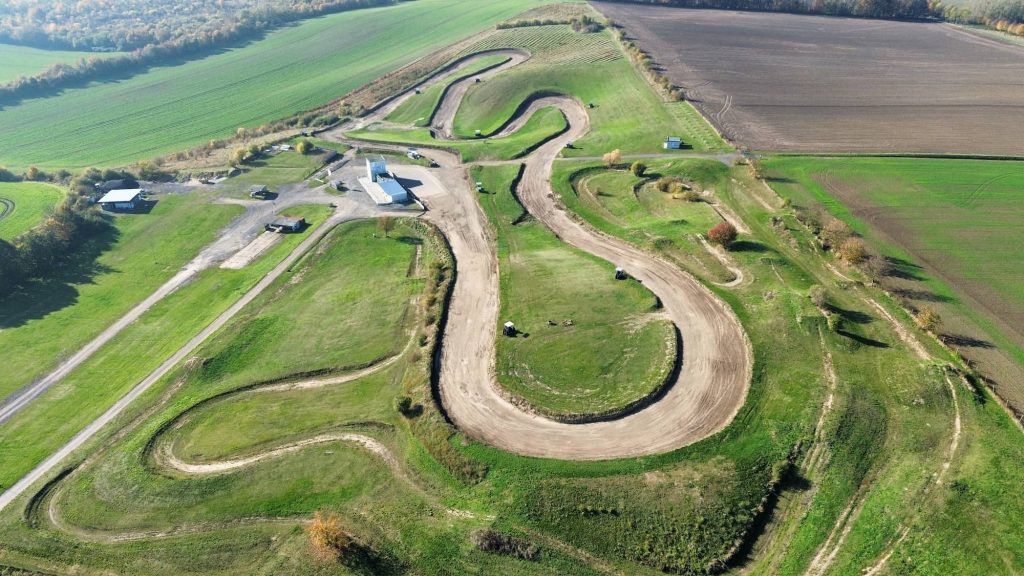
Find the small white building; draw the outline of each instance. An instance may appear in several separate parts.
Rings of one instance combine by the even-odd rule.
[[[366,159],[367,169],[367,176],[358,178],[360,184],[377,205],[384,205],[409,202],[409,193],[392,173],[388,171],[385,159],[380,157]]]
[[[137,188],[135,189],[124,189],[112,190],[99,199],[98,203],[104,210],[113,211],[130,211],[135,209],[141,203],[143,194],[146,190]]]
[[[376,182],[379,176],[388,174],[386,160],[381,156],[371,158],[366,158],[367,172],[367,176],[371,181]]]
[[[668,137],[664,143],[663,146],[664,149],[680,149],[682,145],[682,140],[678,137]]]

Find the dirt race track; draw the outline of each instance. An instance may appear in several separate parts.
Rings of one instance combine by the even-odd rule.
[[[551,165],[567,141],[577,139],[590,129],[584,106],[569,97],[548,97],[532,102],[495,137],[510,135],[542,107],[558,107],[571,125],[567,132],[541,146],[524,160],[526,168],[517,192],[526,209],[565,242],[624,268],[660,298],[666,311],[683,336],[683,364],[676,382],[644,409],[615,420],[585,424],[563,424],[529,412],[508,401],[495,377],[495,349],[499,304],[498,264],[492,230],[477,202],[465,169],[454,156],[443,152],[429,151],[446,169],[422,172],[421,180],[434,182],[416,193],[428,208],[426,217],[437,223],[448,239],[456,259],[457,276],[443,339],[439,385],[444,408],[454,423],[472,437],[521,455],[577,460],[596,460],[655,454],[685,446],[717,432],[730,423],[747,396],[752,367],[750,345],[737,318],[723,302],[678,267],[616,239],[607,237],[572,219],[556,202],[550,187]],[[454,116],[465,90],[453,85],[439,106],[432,122],[440,135],[450,135]]]
[[[617,23],[666,70],[667,74],[728,139],[754,150],[826,152],[884,152],[1024,155],[1024,48],[980,37],[945,24],[901,22],[762,13],[658,7],[595,2],[597,8]]]

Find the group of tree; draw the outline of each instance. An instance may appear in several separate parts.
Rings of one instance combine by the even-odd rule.
[[[639,68],[650,84],[659,90],[668,98],[672,100],[683,100],[685,96],[684,92],[670,81],[668,77],[655,67],[650,55],[626,37],[625,31],[621,28],[615,30],[614,36],[626,54]]]
[[[396,0],[273,0],[268,2],[256,0],[188,0],[184,2],[165,2],[158,0],[83,0],[73,3],[38,0],[12,0],[0,4],[0,41],[44,48],[128,52],[117,56],[84,58],[73,64],[59,63],[34,76],[22,76],[0,87],[0,103],[46,94],[58,89],[102,77],[137,73],[150,66],[178,58],[190,58],[252,38],[270,29],[303,19],[328,13],[392,4]]]
[[[33,280],[46,277],[56,270],[61,268],[82,244],[110,226],[109,221],[83,196],[72,194],[51,210],[41,224],[18,236],[11,241],[0,240],[0,297],[6,296],[19,287]]]

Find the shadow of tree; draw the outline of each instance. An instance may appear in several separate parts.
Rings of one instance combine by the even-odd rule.
[[[855,324],[867,324],[874,321],[874,317],[866,313],[855,310],[848,310],[832,304],[826,304],[829,310],[841,316],[844,321],[848,321]]]
[[[890,348],[890,345],[884,342],[879,341],[844,330],[837,330],[836,333],[860,344],[876,348],[885,349]]]
[[[931,302],[949,302],[953,300],[946,296],[936,294],[930,291],[913,289],[899,288],[892,288],[891,292],[906,299]]]
[[[98,234],[82,244],[79,249],[68,257],[49,277],[30,280],[22,284],[9,294],[0,298],[0,329],[19,327],[33,320],[40,319],[77,302],[79,293],[76,285],[93,284],[97,276],[117,271],[112,268],[98,262],[98,258],[115,243],[120,234],[119,229],[110,225]]]
[[[746,252],[761,253],[769,251],[763,244],[757,242],[746,240],[739,240],[729,245],[729,250],[733,252]]]
[[[965,347],[987,349],[994,349],[995,345],[989,341],[962,334],[941,334],[940,339],[949,346]]]

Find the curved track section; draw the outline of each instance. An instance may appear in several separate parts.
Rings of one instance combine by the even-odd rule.
[[[0,197],[0,220],[2,220],[15,210],[15,203],[7,198]]]
[[[583,424],[564,424],[525,411],[507,400],[495,378],[495,346],[499,291],[498,266],[490,226],[475,199],[464,170],[444,183],[450,194],[424,199],[429,209],[427,217],[435,221],[448,238],[457,262],[457,275],[442,346],[439,386],[443,405],[452,421],[470,436],[506,450],[523,455],[573,460],[600,460],[656,454],[680,448],[720,431],[731,421],[746,398],[752,372],[752,354],[748,339],[733,311],[696,280],[671,263],[617,239],[600,233],[572,218],[556,201],[550,183],[553,162],[568,141],[578,139],[590,129],[585,107],[568,96],[544,96],[532,102],[498,134],[507,135],[523,125],[538,109],[553,106],[561,110],[571,127],[566,133],[545,143],[524,159],[525,171],[517,192],[525,208],[564,242],[626,269],[660,299],[669,315],[684,337],[683,365],[677,382],[645,409],[613,421]],[[452,134],[452,122],[465,90],[450,90],[436,112],[434,124],[441,139]]]

